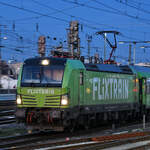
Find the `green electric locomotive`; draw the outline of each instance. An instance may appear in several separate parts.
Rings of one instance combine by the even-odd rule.
[[[51,129],[58,130],[71,129],[78,125],[87,127],[91,125],[103,123],[105,121],[116,121],[123,120],[131,118],[135,118],[135,119],[139,116],[141,103],[139,100],[139,80],[136,72],[131,67],[127,66],[118,66],[114,64],[91,64],[93,63],[86,64],[79,60],[72,59],[66,58],[44,57],[38,57],[25,60],[20,72],[17,88],[17,106],[16,117],[19,122],[23,122],[28,128],[33,129]]]
[[[131,70],[132,68],[133,73],[137,75],[138,80],[139,84],[139,88],[137,92],[138,92],[138,98],[140,105],[140,111],[141,115],[145,115],[147,119],[149,118],[150,114],[150,67],[138,66],[130,66]]]

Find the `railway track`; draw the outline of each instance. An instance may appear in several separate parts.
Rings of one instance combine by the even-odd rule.
[[[135,143],[143,141],[144,143],[144,140],[147,145],[143,145],[143,147],[148,145],[148,140],[150,143],[150,135],[144,132],[137,132],[135,133],[129,133],[117,135],[111,135],[98,137],[78,140],[73,140],[69,142],[60,143],[54,144],[56,143],[52,143],[48,145],[46,146],[48,147],[36,148],[34,149],[37,150],[72,150],[92,150],[90,149],[98,150],[102,149],[104,150],[108,150],[112,148],[115,149],[115,147],[120,147],[118,146],[124,145],[130,143],[134,144]],[[133,149],[138,150],[135,148],[137,148],[136,146],[132,146]],[[132,149],[130,148],[129,148],[130,150]],[[140,149],[140,146],[139,147]]]
[[[135,142],[139,141],[150,140],[150,130],[148,127],[147,129],[143,131],[138,129],[135,129],[135,124],[134,126],[130,126],[121,128],[115,131],[110,130],[101,130],[98,134],[98,129],[94,129],[84,132],[86,131],[78,131],[72,134],[63,132],[47,132],[30,134],[19,136],[3,138],[0,138],[0,149],[13,149],[20,150],[37,149],[44,150],[53,149],[51,150],[59,149],[70,150],[79,149],[83,150],[96,149],[103,149],[107,147],[107,148],[124,144],[131,142]],[[129,128],[129,130],[124,131],[125,128]],[[141,126],[143,125],[137,125],[139,126],[137,127]]]
[[[0,149],[14,149],[16,147],[20,147],[18,146],[22,145],[26,146],[26,144],[30,144],[37,141],[41,141],[43,138],[42,134],[36,133],[32,134],[27,134],[18,136],[14,136],[5,138],[0,138]],[[45,137],[47,136],[45,135],[44,135]]]
[[[0,100],[0,125],[14,123],[15,121],[15,115],[14,115],[16,107],[15,100]]]
[[[52,138],[46,141],[45,141],[49,136],[44,137],[46,139],[43,139],[43,137],[37,138],[33,137],[27,137],[30,138],[30,142],[26,143],[27,141],[28,140],[24,140],[24,145],[23,145],[16,143],[18,145],[14,146],[10,145],[10,144],[5,147],[5,149],[18,149],[23,150],[21,149],[27,150],[27,149],[46,150],[54,150],[58,149],[63,150],[77,150],[75,149],[82,150],[88,150],[95,149],[93,150],[106,149],[112,147],[114,147],[130,143],[134,143],[142,141],[148,141],[148,139],[150,143],[150,132],[137,132],[133,133],[129,133],[117,135],[110,135],[97,137],[89,138],[85,138],[66,140],[62,140],[55,142],[52,140],[53,136],[50,137]],[[38,142],[40,139],[40,143]],[[2,147],[0,147],[0,148],[4,148]],[[37,143],[32,143],[35,142]],[[43,142],[45,143],[42,143]]]

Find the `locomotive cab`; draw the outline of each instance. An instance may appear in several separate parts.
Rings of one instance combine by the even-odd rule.
[[[84,66],[81,61],[64,58],[45,57],[43,58],[37,58],[27,59],[24,63],[21,70],[18,81],[17,90],[17,101],[16,99],[17,105],[16,117],[19,122],[23,122],[28,128],[35,129],[45,129],[64,130],[64,128],[68,127],[71,119],[75,117],[79,113],[75,113],[77,107],[73,107],[79,105],[79,99],[81,100],[80,103],[82,103],[83,98],[82,94],[79,89],[83,90],[83,84],[81,88],[79,87],[80,77],[81,74],[83,79]],[[78,93],[80,93],[81,97],[78,97]]]
[[[16,117],[18,121],[23,122],[28,126],[35,126],[39,127],[41,125],[43,129],[43,127],[48,128],[49,124],[53,124],[57,121],[56,120],[61,118],[61,113],[60,109],[62,109],[67,108],[68,104],[68,93],[67,88],[62,88],[64,72],[65,68],[66,59],[50,58],[36,58],[32,59],[27,59],[24,63],[22,67],[22,70],[20,74],[18,82],[17,95],[17,101],[16,99],[17,106]]]

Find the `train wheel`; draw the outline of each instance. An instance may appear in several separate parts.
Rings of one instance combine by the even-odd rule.
[[[91,122],[88,116],[85,121],[84,126],[85,130],[89,130],[90,126],[90,122]]]
[[[85,124],[84,128],[86,129],[84,130],[89,130],[90,126],[89,124]]]
[[[69,130],[71,134],[72,133],[74,132],[76,127],[76,123],[75,120],[70,120]]]
[[[76,125],[76,121],[72,119],[67,121],[68,123],[66,127],[65,126],[65,131],[68,132],[73,133],[75,131]]]

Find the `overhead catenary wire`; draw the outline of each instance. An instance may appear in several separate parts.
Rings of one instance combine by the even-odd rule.
[[[80,19],[82,22],[82,20],[85,21],[89,23],[89,22],[95,24],[106,26],[111,28],[115,28],[113,26],[105,24],[100,23],[87,19],[74,15],[67,13],[63,12],[63,11],[49,6],[39,2],[35,0],[31,0],[34,2],[39,5],[47,8],[50,9],[57,11],[67,16],[74,18]],[[87,2],[86,1],[86,3],[87,3]],[[85,4],[85,3],[84,2],[84,4]],[[95,27],[95,29],[96,29],[96,28]],[[98,29],[98,28],[97,27],[97,29]]]
[[[57,20],[64,22],[67,22],[68,24],[69,21],[65,19],[60,18],[48,15],[49,14],[44,14],[36,11],[25,8],[24,8],[10,4],[2,2],[0,2],[1,5],[3,5],[11,7],[22,10],[23,11],[30,13],[39,15],[43,15],[43,16],[51,18]]]
[[[137,5],[143,5],[148,6],[149,5],[150,7],[150,3],[146,2],[145,4],[145,1],[140,2],[133,0],[131,0],[129,1]],[[119,1],[121,0],[117,0]]]
[[[135,9],[144,13],[150,14],[150,11],[147,10],[142,8],[138,7],[134,4],[136,4],[135,2],[132,6],[132,2],[128,1],[124,2],[122,1],[114,0],[117,2],[125,5]]]
[[[132,15],[117,9],[114,9],[114,11],[110,11],[110,6],[106,5],[104,6],[108,8],[107,10],[105,9],[101,9],[103,8],[91,6],[87,4],[83,4],[81,3],[68,0],[62,0],[62,1],[75,4],[76,5],[80,5],[80,6],[89,8],[99,11],[104,11],[104,12],[113,14],[118,15],[124,16],[137,20],[144,22],[142,23],[150,24],[150,20],[148,19],[147,19],[140,17],[134,16]],[[100,2],[98,1],[97,1],[95,2]]]
[[[105,7],[116,11],[122,15],[123,15],[136,19],[142,20],[147,22],[148,20],[148,25],[150,20],[136,16],[129,15],[128,13],[124,12],[121,11],[121,10],[114,8],[99,1],[95,0],[90,0],[93,1],[96,3],[101,5]],[[127,3],[126,2],[126,4],[127,4]],[[139,8],[139,10],[140,10],[140,9]]]
[[[2,2],[0,2],[1,5],[3,5],[11,7],[22,10],[23,11],[34,14],[43,15],[44,17],[48,17],[53,19],[67,23],[71,22],[70,21],[66,19],[56,17],[48,15],[49,14],[45,14],[35,11],[25,8],[20,7],[6,3]],[[91,26],[91,25],[84,24],[86,27],[91,28],[96,30],[99,29],[99,28]]]
[[[109,27],[110,28],[120,29],[118,28],[110,25],[104,24],[102,24],[91,20],[80,17],[66,13],[65,13],[61,10],[54,8],[53,8],[49,6],[39,2],[35,0],[31,0],[34,2],[39,5],[47,8],[50,9],[57,11],[64,14],[64,15],[76,18],[80,19],[82,22],[82,20],[87,22],[90,23],[88,22],[95,24]],[[136,38],[128,37],[122,34],[121,35],[121,36],[126,38],[133,39],[138,39]],[[100,30],[100,28],[92,27],[93,28],[91,29]],[[92,26],[87,25],[86,26],[90,27]]]
[[[79,7],[80,6],[73,6],[71,7],[67,7],[69,8],[62,9],[58,11],[59,10],[52,8],[54,7],[50,7],[54,10],[56,10],[48,15],[53,15],[59,13],[61,13],[65,11]],[[38,19],[44,16],[42,15],[37,16],[33,17],[29,17],[17,19],[14,20],[18,22],[19,21],[24,21],[32,19]],[[48,7],[50,6],[46,5],[44,6]],[[37,1],[33,1],[36,2],[37,4]],[[38,1],[38,3],[39,3],[39,2]]]
[[[97,30],[97,29],[101,29],[95,26],[92,25],[89,25],[89,26],[91,29]],[[125,38],[126,37],[127,38],[127,36],[123,36],[121,35],[123,37]],[[36,42],[32,44],[37,44]],[[77,16],[74,16],[74,17],[77,17]],[[81,18],[81,19],[84,19],[84,18]],[[59,21],[61,21],[60,19]],[[81,20],[84,21],[84,20]],[[25,8],[24,8],[25,9]],[[42,14],[43,14],[43,13]],[[85,19],[86,20],[86,19]],[[88,21],[88,20],[87,21]],[[68,22],[67,22],[68,23]],[[98,24],[97,24],[98,25]],[[25,40],[24,41],[25,41]]]
[[[47,17],[53,17],[51,18],[61,21],[69,23],[68,22],[70,21],[62,19],[58,20],[60,19],[57,17],[50,16],[46,14],[44,14],[37,12],[27,9],[23,8],[17,6],[4,3],[0,2],[0,4],[1,4],[11,7],[23,10],[24,11],[25,11],[36,14],[40,14]],[[84,26],[85,26],[92,29],[97,30],[101,30],[101,29],[92,25],[84,24]],[[87,22],[90,22],[88,21],[92,22],[92,21],[79,17],[75,16],[73,17],[79,18]],[[81,4],[83,5],[80,4],[81,6],[87,6],[86,4]],[[95,23],[101,25],[105,25],[106,26],[106,24],[101,24],[94,22]],[[63,12],[61,10],[55,9],[56,10],[60,12]],[[66,13],[65,14],[70,16],[70,17],[74,15],[70,15]],[[113,28],[113,26],[111,26],[107,25],[108,26]],[[40,4],[42,3],[37,2]],[[76,3],[78,4],[80,3],[78,3]]]
[[[54,10],[55,12],[51,13],[51,14],[57,14],[57,13],[61,13],[70,17],[74,17],[74,18],[77,18],[80,19],[82,21],[83,20],[83,21],[90,22],[90,23],[97,24],[97,25],[102,25],[102,26],[109,27],[109,28],[120,29],[120,28],[106,24],[102,24],[102,23],[100,23],[74,15],[70,14],[64,12],[64,10],[71,9],[71,8],[75,8],[77,6],[69,7],[70,8],[62,9],[62,10],[60,10],[49,6],[42,3],[41,3],[35,0],[32,0],[33,2],[48,9],[46,8]],[[100,29],[92,26],[88,26],[88,25],[86,25],[87,27],[92,27],[92,29],[98,30],[97,29]],[[31,17],[31,19],[35,17]],[[35,18],[38,18],[38,16],[36,17]],[[23,19],[24,21],[26,18]],[[30,19],[30,18],[27,18],[27,19]],[[100,2],[98,2],[99,4]],[[139,30],[138,32],[140,32]],[[22,20],[22,19],[19,19]],[[17,21],[17,20],[14,20]],[[125,29],[128,30],[128,29]],[[97,1],[96,1],[97,2]],[[86,2],[87,3],[87,2]]]

